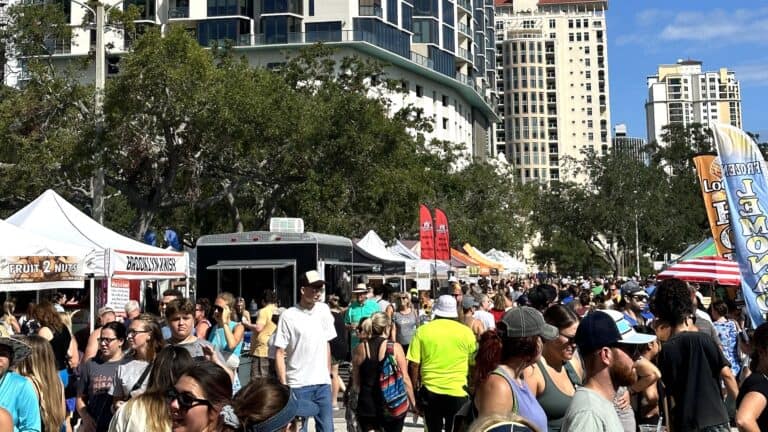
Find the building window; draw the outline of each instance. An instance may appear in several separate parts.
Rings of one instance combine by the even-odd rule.
[[[586,83],[585,85],[585,89],[588,91],[591,91],[591,83]]]
[[[264,0],[262,11],[262,13],[293,13],[299,15],[303,15],[303,0]]]
[[[416,85],[416,93],[417,97],[422,97],[423,95],[423,87],[419,85]]]
[[[315,7],[314,0],[309,0],[308,9],[308,15],[310,16],[314,16],[315,14]]]
[[[589,41],[589,33],[587,32],[585,32],[583,37],[584,39],[582,40],[586,41]]]
[[[592,103],[592,97],[591,95],[587,95],[586,98],[586,102],[588,103]]]
[[[442,120],[442,128],[447,130],[448,129],[448,125],[449,123],[447,118],[443,117]]]
[[[415,19],[413,22],[413,43],[432,43],[437,44],[439,43],[438,34],[438,23],[431,19]]]
[[[568,22],[568,28],[573,28],[573,19],[569,19]]]
[[[554,19],[550,19],[549,22],[549,28],[552,29],[556,28],[556,20]]]
[[[414,0],[413,5],[415,9],[415,16],[431,16],[436,18],[439,17],[438,0]]]
[[[335,22],[325,22],[307,23],[305,27],[307,42],[314,42],[341,41],[342,29],[340,20]]]
[[[574,41],[574,35],[573,33],[569,33],[569,41],[572,42]]]
[[[387,0],[387,21],[395,25],[398,25],[398,4],[397,0]],[[409,30],[410,32],[410,28],[406,28]]]
[[[444,95],[442,95],[442,104],[445,108],[446,107],[449,105],[449,100],[448,96]]]

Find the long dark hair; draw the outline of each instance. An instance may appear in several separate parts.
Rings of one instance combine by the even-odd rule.
[[[572,309],[566,306],[560,304],[556,304],[547,308],[543,314],[544,318],[547,323],[560,329],[568,327],[579,322],[578,317]]]
[[[256,378],[238,392],[233,402],[233,407],[237,416],[245,427],[263,422],[274,416],[286,406],[290,397],[290,388],[282,384],[274,378]]]
[[[485,332],[480,336],[479,345],[476,356],[472,377],[472,382],[475,387],[485,381],[492,371],[503,362],[513,357],[517,357],[532,361],[538,354],[538,342],[539,336],[512,338],[506,336],[506,327],[503,322],[498,322],[496,330],[489,330]]]
[[[232,392],[232,381],[229,374],[220,366],[209,361],[202,361],[195,364],[183,372],[181,376],[188,376],[197,382],[203,390],[205,394],[205,398],[218,410],[224,405],[230,403]]]

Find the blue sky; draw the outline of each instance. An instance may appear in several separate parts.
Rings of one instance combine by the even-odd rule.
[[[743,119],[743,129],[761,134],[761,141],[768,141],[768,0],[609,0],[607,19],[608,54],[612,123],[626,123],[631,136],[646,137],[644,104],[647,98],[646,77],[655,73],[659,64],[674,64],[678,58],[701,60],[705,71],[714,71],[724,66],[734,71],[741,84]]]

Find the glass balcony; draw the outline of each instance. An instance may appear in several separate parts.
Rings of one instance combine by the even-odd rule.
[[[472,34],[470,29],[467,25],[463,23],[459,23],[458,26],[459,31],[467,35],[471,35]]]
[[[383,17],[383,12],[381,6],[359,6],[359,16],[375,16],[381,18]]]
[[[471,53],[469,50],[459,47],[458,49],[458,53],[460,57],[469,61],[472,62],[473,58]]]
[[[466,10],[466,11],[471,13],[472,11],[471,1],[469,0],[458,0],[457,3],[458,6]]]
[[[190,14],[190,10],[189,6],[178,6],[174,7],[169,7],[169,19],[189,18]]]

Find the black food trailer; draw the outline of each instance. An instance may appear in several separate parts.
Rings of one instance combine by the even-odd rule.
[[[299,275],[310,270],[318,270],[326,282],[326,294],[336,294],[345,300],[349,300],[352,286],[358,276],[373,274],[404,274],[404,263],[381,260],[364,252],[347,237],[308,232],[300,233],[253,231],[239,233],[207,235],[200,237],[197,243],[197,296],[213,299],[219,292],[226,291],[245,298],[248,302],[253,299],[260,302],[266,290],[275,290],[280,306],[290,306],[297,301],[297,288]]]

